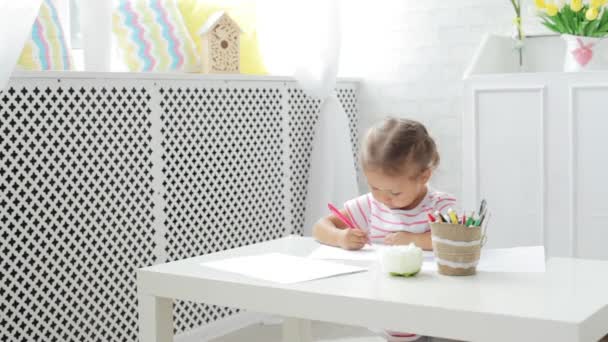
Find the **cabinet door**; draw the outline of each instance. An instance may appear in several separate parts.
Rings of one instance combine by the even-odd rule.
[[[475,191],[477,200],[483,197],[487,199],[493,214],[488,226],[488,247],[507,247],[527,245],[538,245],[543,243],[544,161],[543,145],[544,135],[544,118],[543,109],[544,88],[478,89],[473,91],[475,129],[474,136],[476,137],[474,167],[476,189],[463,189],[463,191]]]
[[[608,151],[608,112],[604,101],[608,96],[608,85],[604,86],[578,87],[572,88],[571,120],[573,133],[572,148],[573,156],[572,175],[573,207],[572,234],[574,246],[574,255],[578,257],[608,259]]]

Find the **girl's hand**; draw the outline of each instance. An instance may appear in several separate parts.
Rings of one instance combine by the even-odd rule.
[[[411,242],[415,242],[412,235],[414,235],[413,233],[407,232],[395,232],[397,233],[392,233],[387,235],[384,239],[384,243],[387,245],[406,245],[410,243]]]
[[[346,228],[341,230],[341,234],[339,240],[339,246],[344,249],[349,250],[357,250],[363,248],[367,241],[368,241],[367,234],[363,231],[359,229],[350,229]]]
[[[422,233],[398,232],[392,233],[384,237],[384,243],[387,245],[406,245],[412,242],[424,250],[429,250],[429,251],[433,249],[431,236],[431,232],[429,231]]]

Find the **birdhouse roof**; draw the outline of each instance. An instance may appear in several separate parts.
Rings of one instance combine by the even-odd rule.
[[[241,33],[243,32],[239,25],[224,11],[219,11],[210,15],[209,17],[203,26],[199,29],[198,33],[199,35],[203,35],[207,33],[215,27],[224,16],[225,16],[238,28]]]

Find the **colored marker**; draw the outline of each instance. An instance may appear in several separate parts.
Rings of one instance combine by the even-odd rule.
[[[480,215],[484,212],[487,205],[487,201],[484,199],[483,199],[480,204],[479,213]]]
[[[452,208],[449,208],[448,211],[449,218],[450,218],[452,223],[454,224],[458,224],[458,220],[457,216]]]
[[[469,226],[474,222],[475,211],[471,211],[467,218],[467,219],[464,224],[464,225],[468,227]]]
[[[472,213],[468,218],[465,224],[465,226],[470,227],[474,222],[474,217],[473,219],[474,214]]]
[[[479,227],[483,221],[483,220],[485,216],[485,212],[479,216],[475,221],[474,225],[475,227]]]
[[[446,214],[441,214],[444,221],[444,222],[449,223],[450,223],[450,219],[448,215]]]
[[[481,226],[486,216],[486,212],[488,211],[484,210],[483,215],[482,213],[478,221],[475,222],[476,227],[477,226]]]
[[[440,211],[435,211],[434,214],[435,217],[437,217],[437,221],[441,223],[445,222],[442,216],[439,212]]]
[[[430,222],[435,222],[437,221],[435,217],[430,213],[427,213],[427,215],[429,219]]]
[[[350,229],[359,229],[352,221],[341,213],[340,212],[333,204],[329,203],[328,202],[328,207],[331,212],[340,220]],[[367,244],[372,245],[368,234],[366,234]]]

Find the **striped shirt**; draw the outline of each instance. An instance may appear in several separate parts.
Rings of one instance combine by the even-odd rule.
[[[455,208],[456,203],[456,199],[451,195],[429,188],[423,200],[414,208],[410,210],[392,209],[374,199],[372,194],[368,193],[348,201],[343,205],[350,219],[361,229],[370,233],[370,238],[376,242],[382,242],[385,236],[395,232],[404,231],[414,233],[424,233],[430,230],[427,213],[436,211],[445,212],[449,208]]]

